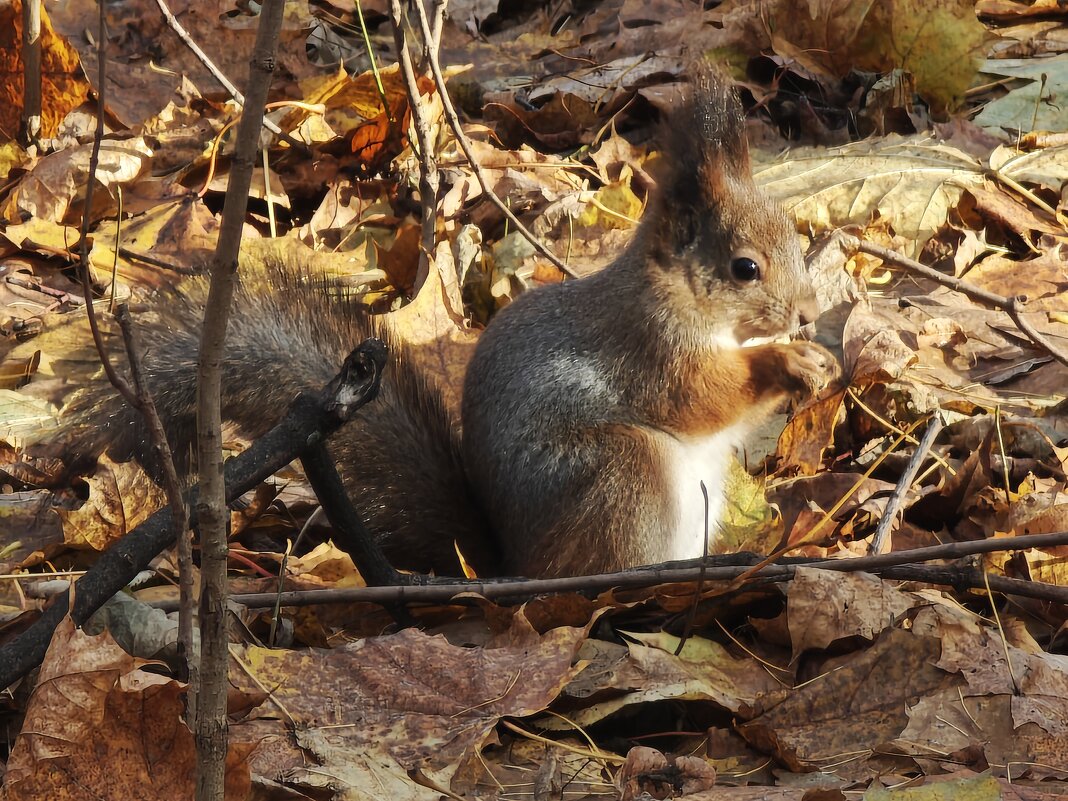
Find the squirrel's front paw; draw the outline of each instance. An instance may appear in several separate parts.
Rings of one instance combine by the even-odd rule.
[[[841,369],[837,359],[823,346],[807,341],[797,341],[780,346],[781,363],[783,388],[798,401],[805,401],[821,395],[824,390],[841,375]]]

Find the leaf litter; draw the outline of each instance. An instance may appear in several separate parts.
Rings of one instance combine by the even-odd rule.
[[[1002,23],[1037,12],[1044,4],[933,2],[767,3],[610,0],[521,10],[489,2],[453,2],[441,52],[488,183],[554,251],[586,273],[626,247],[656,176],[652,120],[678,94],[678,79],[692,52],[712,52],[733,69],[748,102],[757,180],[784,203],[805,236],[824,309],[815,337],[841,354],[850,385],[764,432],[733,480],[730,542],[767,553],[783,542],[810,558],[862,555],[929,415],[939,409],[947,425],[894,517],[891,549],[1065,531],[1066,368],[1030,342],[1006,314],[834,242],[842,227],[999,295],[1026,295],[1026,320],[1063,347],[1068,331],[1063,186],[1068,177],[1068,145],[1030,146],[1021,133],[1064,130],[1054,92],[1067,39],[1056,16],[1028,29]],[[720,581],[542,597],[513,608],[471,595],[411,609],[420,627],[397,630],[378,604],[346,602],[271,611],[233,607],[228,797],[417,798],[756,797],[806,798],[849,791],[955,797],[1061,794],[1068,766],[1064,605],[1020,596],[798,567],[790,580],[737,587]],[[429,277],[418,277],[417,160],[407,141],[404,92],[388,53],[384,3],[362,4],[383,80],[384,106],[351,10],[291,5],[273,99],[310,103],[280,107],[271,117],[309,152],[271,139],[246,224],[245,260],[278,251],[341,280],[408,340],[455,404],[478,326],[530,285],[562,279],[485,199],[442,118],[432,82],[423,86],[444,179]],[[50,119],[69,121],[49,152],[6,155],[0,201],[0,375],[1,571],[0,604],[6,638],[40,614],[51,572],[77,571],[162,501],[131,465],[105,465],[81,489],[64,487],[59,465],[20,461],[22,445],[55,437],[53,408],[95,372],[65,254],[78,241],[88,152],[77,109],[85,89],[50,94]],[[214,243],[236,109],[145,2],[108,5],[110,29],[129,31],[109,52],[109,111],[119,128],[106,140],[103,187],[90,211],[93,276],[103,298],[129,298],[182,281]],[[8,798],[73,797],[90,785],[98,797],[175,797],[193,777],[192,739],[182,722],[184,685],[167,675],[174,629],[144,604],[173,598],[174,559],[163,554],[149,583],[107,612],[115,640],[60,626],[35,684],[3,704],[14,738],[3,787]],[[296,471],[234,513],[234,592],[277,591],[283,563],[286,590],[360,586],[363,581],[314,520],[297,555],[283,557],[315,503]],[[255,20],[237,5],[222,14],[193,2],[182,19],[202,47],[240,82]],[[975,557],[992,575],[1064,586],[1062,546]],[[86,87],[96,80],[95,59],[76,3],[53,14],[57,64],[77,50]],[[1014,52],[1025,41],[1049,58]],[[877,133],[857,141],[856,121]],[[147,70],[149,52],[166,70]]]

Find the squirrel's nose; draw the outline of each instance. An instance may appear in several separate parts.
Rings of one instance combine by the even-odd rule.
[[[818,302],[814,292],[800,299],[798,303],[797,308],[800,326],[805,326],[815,321],[818,317],[820,312]]]

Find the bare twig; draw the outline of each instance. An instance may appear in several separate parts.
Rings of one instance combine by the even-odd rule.
[[[231,596],[233,601],[255,608],[268,608],[279,602],[283,606],[344,602],[439,604],[464,593],[473,593],[493,601],[522,601],[535,596],[576,592],[585,593],[699,581],[737,581],[759,557],[751,554],[740,564],[742,553],[732,556],[733,564],[722,564],[724,557],[672,562],[606,574],[552,579],[517,579],[437,581],[427,584],[303,591],[257,593]],[[768,565],[753,577],[759,581],[779,581],[791,579],[799,566],[841,572],[871,572],[888,579],[920,581],[962,588],[983,589],[988,581],[992,589],[1004,593],[1068,604],[1068,587],[997,576],[984,577],[984,572],[955,564],[932,566],[918,564],[926,561],[961,558],[981,553],[1002,552],[1068,545],[1068,531],[1051,534],[991,539],[927,547],[867,557],[832,559],[784,559],[782,564]],[[173,608],[173,602],[161,601],[152,604],[166,610]]]
[[[275,53],[284,15],[285,0],[269,0],[262,5],[254,49],[251,55],[248,90],[239,124],[216,250],[211,267],[211,281],[206,302],[197,376],[197,414],[198,468],[201,479],[201,493],[196,506],[201,535],[202,579],[200,608],[201,642],[201,684],[194,733],[197,750],[197,801],[223,801],[227,739],[226,707],[229,653],[227,630],[227,534],[229,521],[222,455],[222,413],[220,395],[226,331],[236,280],[240,242],[247,208],[249,190],[259,148],[259,136],[272,76],[276,65]]]
[[[1035,329],[1024,317],[1026,297],[1017,296],[1010,298],[982,289],[953,276],[948,276],[894,251],[856,238],[856,249],[906,269],[913,273],[961,293],[975,301],[1000,309],[1006,313],[1023,333],[1037,346],[1062,364],[1068,366],[1068,354],[1058,348],[1043,334]]]
[[[103,3],[101,2],[98,23],[98,117],[91,155],[85,194],[85,204],[80,233],[81,280],[85,297],[86,312],[96,349],[107,377],[123,398],[145,418],[153,448],[157,455],[172,515],[173,532],[176,536],[187,529],[188,515],[168,442],[154,404],[143,379],[134,336],[126,306],[121,306],[117,317],[123,336],[134,387],[121,377],[112,364],[99,325],[92,295],[88,246],[88,234],[95,176],[99,165],[99,154],[103,137],[103,118],[106,95],[106,22]],[[179,549],[180,583],[185,610],[191,610],[192,566],[191,547],[186,536],[178,539],[186,541],[184,559],[181,543]],[[179,647],[185,660],[188,675],[196,675],[192,645],[192,617],[186,613],[180,621]],[[191,708],[195,708],[195,692],[190,697]]]
[[[174,531],[177,537],[180,603],[178,645],[180,662],[185,666],[186,679],[195,688],[199,683],[199,655],[194,651],[193,628],[194,611],[193,596],[193,572],[191,532],[188,527],[189,513],[163,425],[143,376],[140,354],[127,304],[120,304],[115,315],[122,332],[132,379],[139,401],[138,409],[146,419],[153,448],[162,473],[164,486],[172,514]],[[196,707],[196,693],[191,691],[187,703],[192,717]]]
[[[94,342],[107,378],[128,403],[139,409],[137,395],[127,382],[117,372],[111,363],[95,311],[91,280],[88,241],[92,203],[95,185],[94,181],[98,168],[104,128],[103,120],[106,95],[105,87],[106,73],[106,23],[104,4],[100,2],[98,24],[98,88],[97,95],[98,105],[97,124],[91,149],[85,193],[84,209],[80,231],[79,254],[81,265],[80,276],[84,294],[87,317]]]
[[[163,260],[151,255],[120,246],[116,248],[117,254],[125,258],[129,261],[135,261],[170,271],[180,275],[184,275],[188,276],[199,275],[199,270],[180,265]]]
[[[394,40],[405,85],[414,128],[418,143],[418,159],[420,176],[421,214],[421,246],[415,286],[419,288],[426,279],[429,271],[429,260],[436,247],[437,196],[439,185],[439,179],[435,157],[435,146],[418,85],[416,73],[407,44],[401,0],[390,0],[390,11]],[[421,0],[416,0],[415,4],[421,8]]]
[[[440,51],[441,38],[443,31],[447,8],[448,0],[432,0],[434,8],[434,12],[431,27],[431,42],[430,46],[435,53]]]
[[[899,480],[887,504],[868,549],[869,554],[878,554],[882,552],[889,536],[891,528],[906,494],[914,481],[921,466],[944,424],[940,411],[936,410],[932,416],[926,430],[906,468]]]
[[[520,234],[530,242],[534,248],[565,274],[573,278],[578,276],[569,266],[550,251],[548,247],[525,226],[492,188],[481,166],[475,156],[469,140],[464,132],[455,108],[447,91],[446,84],[441,70],[435,36],[431,29],[421,0],[416,0],[411,5],[415,10],[426,47],[426,53],[438,92],[442,100],[445,116],[457,139],[484,194],[504,215]],[[391,0],[391,4],[399,4],[399,0]]]
[[[22,0],[22,54],[24,83],[23,98],[23,107],[19,139],[25,146],[36,145],[39,141],[42,131],[42,54],[41,31],[41,0]]]
[[[213,63],[208,55],[202,50],[166,4],[165,0],[155,0],[169,26],[231,96],[238,105],[244,108],[246,103],[245,98],[236,87],[220,69]],[[261,121],[262,126],[305,155],[312,155],[311,151],[306,144],[295,139],[280,129],[277,124],[268,118],[263,117]]]

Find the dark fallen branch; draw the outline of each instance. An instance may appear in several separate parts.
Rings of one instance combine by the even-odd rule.
[[[302,395],[296,399],[280,424],[239,456],[227,462],[225,473],[227,501],[231,502],[289,463],[310,446],[320,443],[349,419],[358,408],[376,396],[386,358],[386,348],[380,341],[371,339],[364,342],[349,355],[337,377],[317,396]],[[170,508],[163,508],[104,552],[94,566],[77,582],[71,618],[79,625],[116,593],[120,591],[161,552],[175,542],[174,522]],[[43,658],[55,628],[68,612],[68,598],[64,595],[57,598],[30,627],[0,649],[0,687],[7,687],[33,669]],[[189,507],[195,508],[196,487],[188,495]]]
[[[369,585],[386,586],[413,583],[411,574],[401,574],[390,564],[365,527],[358,513],[352,504],[337,472],[336,464],[324,442],[319,442],[306,450],[300,457],[307,477],[334,532],[333,539],[338,546],[350,555],[360,574]]]
[[[467,580],[415,577],[421,583],[414,585],[241,594],[230,596],[234,602],[257,608],[271,607],[280,600],[280,606],[299,606],[332,603],[372,602],[381,604],[453,602],[462,593],[472,593],[496,602],[519,603],[541,595],[568,593],[595,593],[610,589],[630,589],[673,583],[735,580],[764,558],[750,552],[641,567],[608,574],[551,579],[502,578]],[[803,557],[784,558],[752,575],[755,582],[791,580],[799,566],[841,572],[869,572],[887,579],[921,582],[948,586],[958,590],[985,589],[987,581],[992,591],[1068,604],[1068,587],[984,574],[980,569],[956,562],[946,565],[922,565],[923,561],[958,559],[982,553],[1068,545],[1068,531],[1048,534],[989,539],[920,548],[867,557],[828,559]],[[150,605],[170,612],[176,608],[175,601],[159,601]]]

